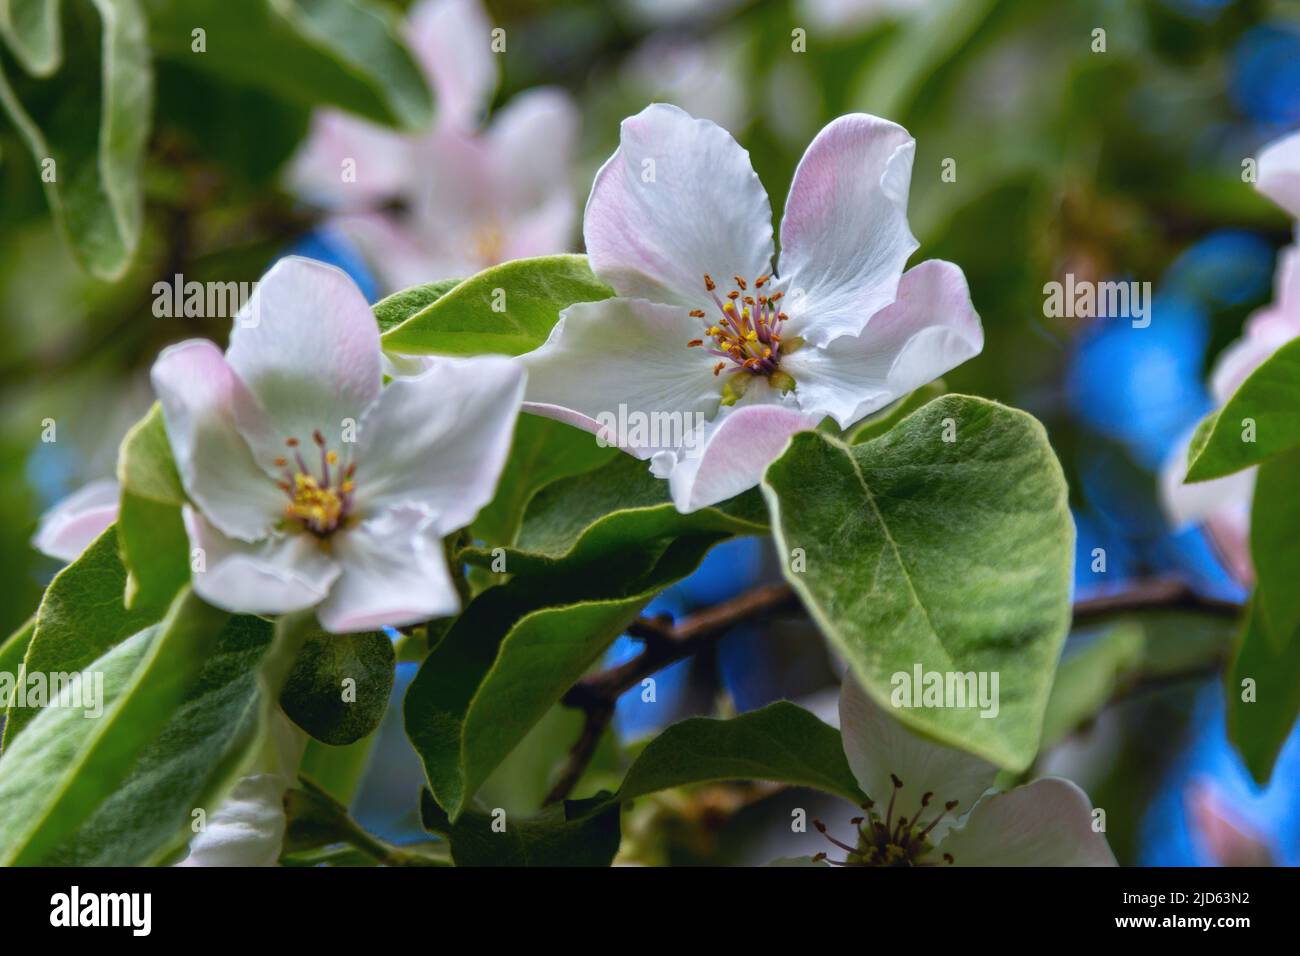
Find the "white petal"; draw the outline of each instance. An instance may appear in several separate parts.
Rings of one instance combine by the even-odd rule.
[[[696,447],[688,449],[672,463],[668,476],[672,498],[678,511],[687,513],[722,502],[758,485],[768,465],[782,453],[794,433],[815,428],[821,419],[816,416],[807,416],[791,406],[774,403],[746,404],[726,409],[702,431]],[[765,387],[764,381],[754,380],[750,391]],[[661,462],[658,467],[661,472],[665,466]]]
[[[221,532],[250,542],[264,536],[281,515],[285,496],[276,486],[277,479],[257,463],[245,437],[245,428],[254,431],[264,428],[258,404],[215,345],[205,340],[190,340],[165,349],[154,364],[150,378],[160,401],[164,422],[181,481],[189,496]]]
[[[184,517],[191,547],[202,549],[203,570],[195,570],[192,576],[194,589],[204,600],[231,613],[278,614],[310,608],[323,600],[340,572],[338,566],[315,537],[309,534],[277,534],[252,543],[235,540],[224,535],[191,507],[185,506]]]
[[[1186,484],[1183,480],[1187,474],[1190,433],[1175,446],[1161,470],[1160,487],[1163,510],[1175,530],[1202,523],[1224,510],[1248,510],[1252,499],[1257,468],[1251,468],[1214,480]]]
[[[1267,146],[1259,155],[1257,165],[1258,177],[1257,188],[1294,217],[1300,220],[1300,132],[1296,132]]]
[[[542,203],[558,188],[567,194],[573,155],[580,123],[580,115],[571,97],[559,88],[534,88],[513,97],[507,105],[496,113],[486,135],[497,172],[503,178],[499,187],[507,193],[506,202],[515,209],[527,210]]]
[[[460,609],[459,597],[449,574],[436,518],[419,508],[395,508],[333,537],[333,551],[343,570],[329,596],[317,611],[322,628],[333,633],[350,633],[408,624],[454,614]]]
[[[498,68],[491,46],[491,25],[481,4],[476,0],[423,0],[410,13],[407,40],[424,69],[434,90],[439,124],[473,129],[490,101],[498,83]]]
[[[341,217],[330,222],[360,249],[367,264],[375,271],[385,292],[390,293],[421,284],[446,278],[458,278],[478,272],[478,266],[462,253],[430,244],[422,231],[417,230],[389,213],[370,213]]]
[[[71,561],[77,557],[117,519],[120,494],[118,483],[110,478],[92,482],[63,499],[42,515],[32,543],[35,548],[45,554],[66,562]]]
[[[277,262],[259,282],[252,296],[235,320],[226,360],[264,409],[274,433],[265,441],[239,420],[260,457],[283,455],[283,442],[291,437],[310,445],[313,430],[319,429],[335,448],[346,418],[356,422],[378,394],[381,382],[379,330],[367,301],[353,281],[341,269],[306,258],[287,257]]]
[[[796,379],[795,396],[800,408],[809,413],[833,416],[842,428],[883,407],[977,355],[983,348],[983,330],[972,305],[964,275],[956,265],[938,260],[925,261],[907,272],[899,284],[897,300],[873,316],[859,335],[842,335],[820,348],[808,345],[783,359],[781,366]]]
[[[402,194],[410,185],[415,175],[412,147],[409,138],[336,110],[319,110],[313,116],[310,133],[291,163],[287,174],[290,187],[298,194],[325,207],[338,210],[370,208]]]
[[[524,369],[505,357],[482,356],[471,358],[432,358],[422,374],[392,380],[362,421],[356,451],[356,507],[363,516],[401,505],[418,506],[435,515],[434,529],[440,536],[466,526],[492,497],[509,449],[524,389]]]
[[[704,287],[704,274],[709,273],[725,290],[737,274],[749,282],[770,271],[773,252],[770,202],[744,151],[726,131],[707,120],[696,119],[675,106],[655,103],[621,124],[620,146],[596,175],[584,217],[584,236],[593,271],[622,294],[695,308],[715,308]]]
[[[959,803],[931,833],[937,842],[951,824],[968,811],[992,784],[997,772],[995,766],[973,755],[932,741],[909,729],[896,717],[873,701],[850,672],[846,672],[841,689],[840,708],[840,725],[846,757],[861,787],[883,813],[895,791],[891,773],[903,783],[895,799],[895,812],[913,820],[925,793],[933,793],[927,813],[939,813],[947,802],[955,800]]]
[[[271,866],[278,862],[286,829],[286,816],[283,800],[291,780],[282,774],[262,773],[241,778],[220,806],[207,818],[205,829],[191,841],[189,856],[176,865],[191,867],[238,867]]]
[[[576,304],[564,310],[543,346],[517,359],[529,371],[525,397],[530,410],[561,418],[595,433],[600,429],[599,418],[609,423],[608,440],[641,458],[663,449],[680,447],[681,439],[717,412],[724,380],[711,372],[717,360],[701,347],[689,348],[686,343],[703,335],[703,323],[681,308],[635,299],[613,298],[597,302]],[[554,408],[577,414],[554,414]],[[658,432],[659,441],[652,441],[651,430]],[[642,436],[635,434],[639,421]]]
[[[796,169],[782,223],[780,271],[789,299],[787,310],[798,325],[797,333],[815,345],[821,345],[838,335],[858,333],[875,313],[893,301],[906,261],[918,245],[909,228],[906,213],[915,143],[905,129],[885,120],[861,113],[842,116],[828,123],[809,146]]]
[[[1047,776],[1007,792],[993,795],[980,801],[959,828],[952,829],[937,848],[937,852],[950,854],[957,866],[1115,866],[1116,861],[1104,835],[1093,830],[1092,805],[1086,794],[1070,781]]]

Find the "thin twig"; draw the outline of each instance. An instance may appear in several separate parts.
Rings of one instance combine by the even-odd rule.
[[[788,584],[760,586],[727,601],[687,617],[675,625],[666,617],[640,618],[627,628],[627,633],[644,641],[644,649],[633,659],[588,676],[573,686],[562,699],[564,705],[585,711],[584,727],[546,801],[548,805],[567,798],[585,771],[612,716],[618,698],[646,678],[673,663],[695,654],[739,623],[769,612],[793,609],[800,605]],[[1117,594],[1076,602],[1073,612],[1073,625],[1089,624],[1114,615],[1145,610],[1191,610],[1229,619],[1241,613],[1240,604],[1200,596],[1179,581],[1156,579],[1142,582]]]

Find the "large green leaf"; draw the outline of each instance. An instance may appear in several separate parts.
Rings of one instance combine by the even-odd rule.
[[[786,453],[769,467],[764,482],[785,574],[825,634],[846,657],[874,700],[889,708],[896,675],[973,673],[999,677],[998,714],[984,718],[978,705],[890,707],[909,726],[1016,771],[1026,768],[1035,755],[1056,661],[1069,624],[1074,532],[1066,501],[1066,484],[1042,427],[1030,415],[981,399],[950,395],[932,402],[875,440],[851,446],[816,431],[795,435]]]
[[[575,682],[583,676],[654,595],[695,568],[717,535],[697,535],[679,540],[658,551],[625,552],[596,570],[585,567],[571,571],[519,577],[476,596],[424,661],[404,700],[406,732],[420,755],[432,792],[454,822],[487,777]]]
[[[139,240],[143,214],[140,174],[151,121],[153,81],[144,17],[137,0],[92,0],[99,19],[98,30],[89,29],[90,18],[67,18],[78,27],[67,36],[69,49],[63,71],[43,81],[15,76],[12,86],[0,55],[0,105],[14,124],[40,170],[49,206],[81,266],[100,279],[116,279],[126,271]],[[9,2],[4,7],[9,17],[8,39],[27,65],[38,75],[47,76],[63,61],[58,3]],[[43,164],[52,159],[53,181],[46,176]]]
[[[530,498],[513,546],[506,549],[506,570],[510,573],[533,572],[564,564],[590,563],[627,550],[662,545],[677,537],[689,534],[725,535],[762,533],[768,529],[766,511],[761,497],[755,490],[715,506],[684,515],[678,512],[668,497],[667,482],[651,475],[645,462],[620,453],[603,466],[551,482]],[[477,548],[464,552],[465,559],[487,567],[493,558],[489,549]]]
[[[123,602],[127,574],[117,554],[117,536],[115,526],[106,530],[72,563],[59,572],[48,587],[38,610],[34,633],[24,659],[24,668],[27,674],[81,671],[121,641],[160,619],[162,613],[156,608],[127,610]],[[8,747],[22,728],[37,715],[35,709],[10,706],[4,730],[4,746]]]
[[[280,704],[291,719],[315,739],[336,746],[351,744],[371,734],[378,726],[386,710],[394,682],[395,655],[391,640],[384,633],[330,634],[313,625],[311,634],[306,637],[281,691]]]
[[[386,332],[410,318],[436,301],[461,282],[461,279],[443,279],[396,292],[380,300],[372,308],[381,333]]]
[[[520,415],[517,420],[512,446],[492,501],[480,511],[471,528],[474,537],[492,545],[513,545],[527,506],[533,495],[544,486],[561,478],[582,474],[608,462],[621,454],[616,448],[600,445],[594,435],[561,422],[535,415]]]
[[[614,291],[599,281],[590,270],[585,255],[556,255],[502,263],[470,277],[400,324],[388,330],[383,337],[383,348],[405,354],[469,355],[487,353],[518,355],[542,346],[562,310],[574,303],[600,300],[612,296]]]
[[[379,123],[411,129],[427,128],[433,113],[432,97],[418,65],[401,39],[401,26],[391,8],[365,0],[186,0],[145,0],[149,18],[150,38],[157,54],[210,72],[226,80],[263,89],[289,101],[307,106],[328,103]],[[205,52],[195,52],[192,30],[203,28]]]
[[[159,405],[155,403],[149,413],[128,432],[120,446],[117,468],[121,497],[117,523],[119,548],[129,573],[124,602],[129,608],[158,606],[167,603],[190,578],[189,544],[181,513],[185,498],[165,430]]]
[[[1278,755],[1300,713],[1300,629],[1284,634],[1270,634],[1266,620],[1260,612],[1257,596],[1248,611],[1234,659],[1225,673],[1228,736],[1241,755],[1255,780],[1262,786],[1268,783]],[[1250,691],[1242,685],[1250,681]]]
[[[130,773],[76,831],[60,843],[44,862],[68,866],[134,866],[164,861],[192,837],[193,812],[198,808],[211,815],[253,751],[262,729],[264,695],[258,668],[271,642],[272,625],[255,617],[241,616],[230,619],[211,654],[204,659],[198,678],[155,739],[145,747],[131,765]]]
[[[101,712],[93,717],[64,691],[56,706],[41,707],[24,732],[12,741],[0,759],[0,865],[34,865],[42,862],[89,818],[126,777],[133,761],[160,732],[193,687],[230,616],[206,605],[187,591],[179,596],[163,621],[128,638],[97,659],[82,674],[83,686],[92,686]]]
[[[1221,477],[1259,463],[1283,451],[1300,445],[1300,339],[1295,339],[1282,346],[1241,384],[1222,409],[1205,420],[1195,434],[1189,454],[1188,481],[1193,482]]]
[[[1284,452],[1260,465],[1256,480],[1251,510],[1250,550],[1257,581],[1254,613],[1263,615],[1267,625],[1267,632],[1275,638],[1287,637],[1300,630],[1300,531],[1300,447]]]

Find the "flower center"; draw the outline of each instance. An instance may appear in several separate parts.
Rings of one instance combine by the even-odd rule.
[[[687,343],[688,347],[702,347],[721,360],[713,367],[715,377],[730,365],[729,373],[747,372],[754,376],[766,376],[772,385],[787,391],[794,386],[793,378],[778,369],[783,346],[781,332],[788,315],[780,310],[779,303],[785,294],[779,291],[769,294],[763,289],[771,280],[771,275],[763,275],[754,280],[752,294],[746,281],[742,276],[734,276],[735,288],[719,297],[716,284],[709,274],[704,274],[704,285],[716,304],[718,314],[710,325],[704,309],[691,310],[691,315],[706,322],[703,338],[694,339]],[[790,342],[786,341],[785,350],[790,352]]]
[[[299,439],[289,438],[285,443],[293,452],[293,469],[289,459],[282,457],[275,460],[276,467],[281,469],[284,479],[278,485],[290,497],[285,509],[286,519],[319,537],[327,537],[343,523],[350,513],[354,486],[355,462],[338,469],[338,455],[335,451],[327,449],[325,440],[320,431],[315,431],[312,438],[320,450],[320,475],[312,473],[301,455]]]
[[[895,819],[894,815],[896,799],[903,785],[897,776],[890,774],[894,790],[883,818],[877,810],[874,801],[868,800],[862,807],[868,812],[866,817],[855,817],[850,821],[857,831],[856,846],[844,843],[829,834],[825,825],[819,820],[814,820],[815,827],[831,843],[845,852],[845,860],[832,860],[824,853],[819,853],[813,858],[839,866],[905,867],[937,865],[937,861],[929,861],[924,858],[934,849],[928,838],[929,834],[944,817],[958,806],[958,800],[949,801],[928,821],[922,819],[931,803],[934,794],[928,791],[923,795],[918,810],[909,818],[902,813]],[[945,852],[941,858],[948,864],[954,863],[953,857]]]

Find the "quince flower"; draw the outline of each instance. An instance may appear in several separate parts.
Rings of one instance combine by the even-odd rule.
[[[916,245],[905,216],[915,141],[898,125],[866,114],[843,115],[826,126],[812,142],[795,173],[781,228],[780,275],[775,274],[770,204],[745,152],[724,129],[669,105],[655,104],[623,122],[619,148],[597,173],[584,216],[584,236],[592,269],[618,297],[566,308],[544,345],[518,359],[529,371],[526,409],[586,428],[637,457],[650,459],[653,474],[668,479],[676,507],[685,513],[726,499],[754,486],[793,432],[814,427],[828,415],[844,428],[980,353],[984,336],[960,268],[934,259],[902,272]]]
[[[1166,462],[1160,477],[1164,509],[1176,528],[1203,524],[1232,574],[1243,584],[1249,584],[1254,576],[1249,547],[1250,513],[1257,468],[1251,468],[1214,480],[1184,485],[1191,434],[1181,441]],[[1251,374],[1287,342],[1300,335],[1300,245],[1292,245],[1279,252],[1273,303],[1257,311],[1247,321],[1244,335],[1224,349],[1212,372],[1210,386],[1217,405],[1220,409]],[[1267,146],[1259,155],[1257,188],[1293,216],[1300,219],[1300,132]]]
[[[41,516],[32,544],[36,549],[49,556],[65,562],[73,561],[117,519],[120,495],[118,483],[111,479],[101,479],[89,483],[60,501]]]
[[[439,113],[434,131],[420,136],[397,133],[337,111],[318,111],[308,140],[289,170],[290,185],[300,194],[342,215],[332,222],[356,243],[389,292],[438,278],[468,276],[506,260],[566,251],[570,246],[576,213],[568,172],[580,119],[569,95],[555,88],[537,88],[515,96],[481,132],[478,123],[496,88],[499,71],[492,48],[491,24],[478,0],[423,0],[409,14],[407,39],[434,92]],[[353,175],[343,175],[350,159]]]
[[[980,758],[942,745],[913,732],[873,702],[852,676],[847,674],[842,685],[839,711],[845,753],[852,771],[870,802],[864,806],[865,815],[852,819],[855,835],[848,843],[837,838],[818,820],[817,828],[844,858],[819,853],[813,860],[851,866],[1116,866],[1116,861],[1103,834],[1094,830],[1091,800],[1073,782],[1046,776],[1005,792],[988,792],[999,769]]]
[[[410,623],[455,613],[460,604],[444,558],[443,536],[467,525],[492,495],[509,447],[523,387],[522,370],[505,358],[438,359],[420,374],[382,385],[379,330],[361,291],[342,271],[321,263],[291,256],[272,267],[236,319],[226,354],[210,341],[194,339],[166,348],[153,367],[152,378],[182,483],[191,503],[183,510],[190,543],[203,557],[193,576],[193,588],[205,600],[231,612],[273,615],[315,607],[322,626],[331,632],[352,632]]]

